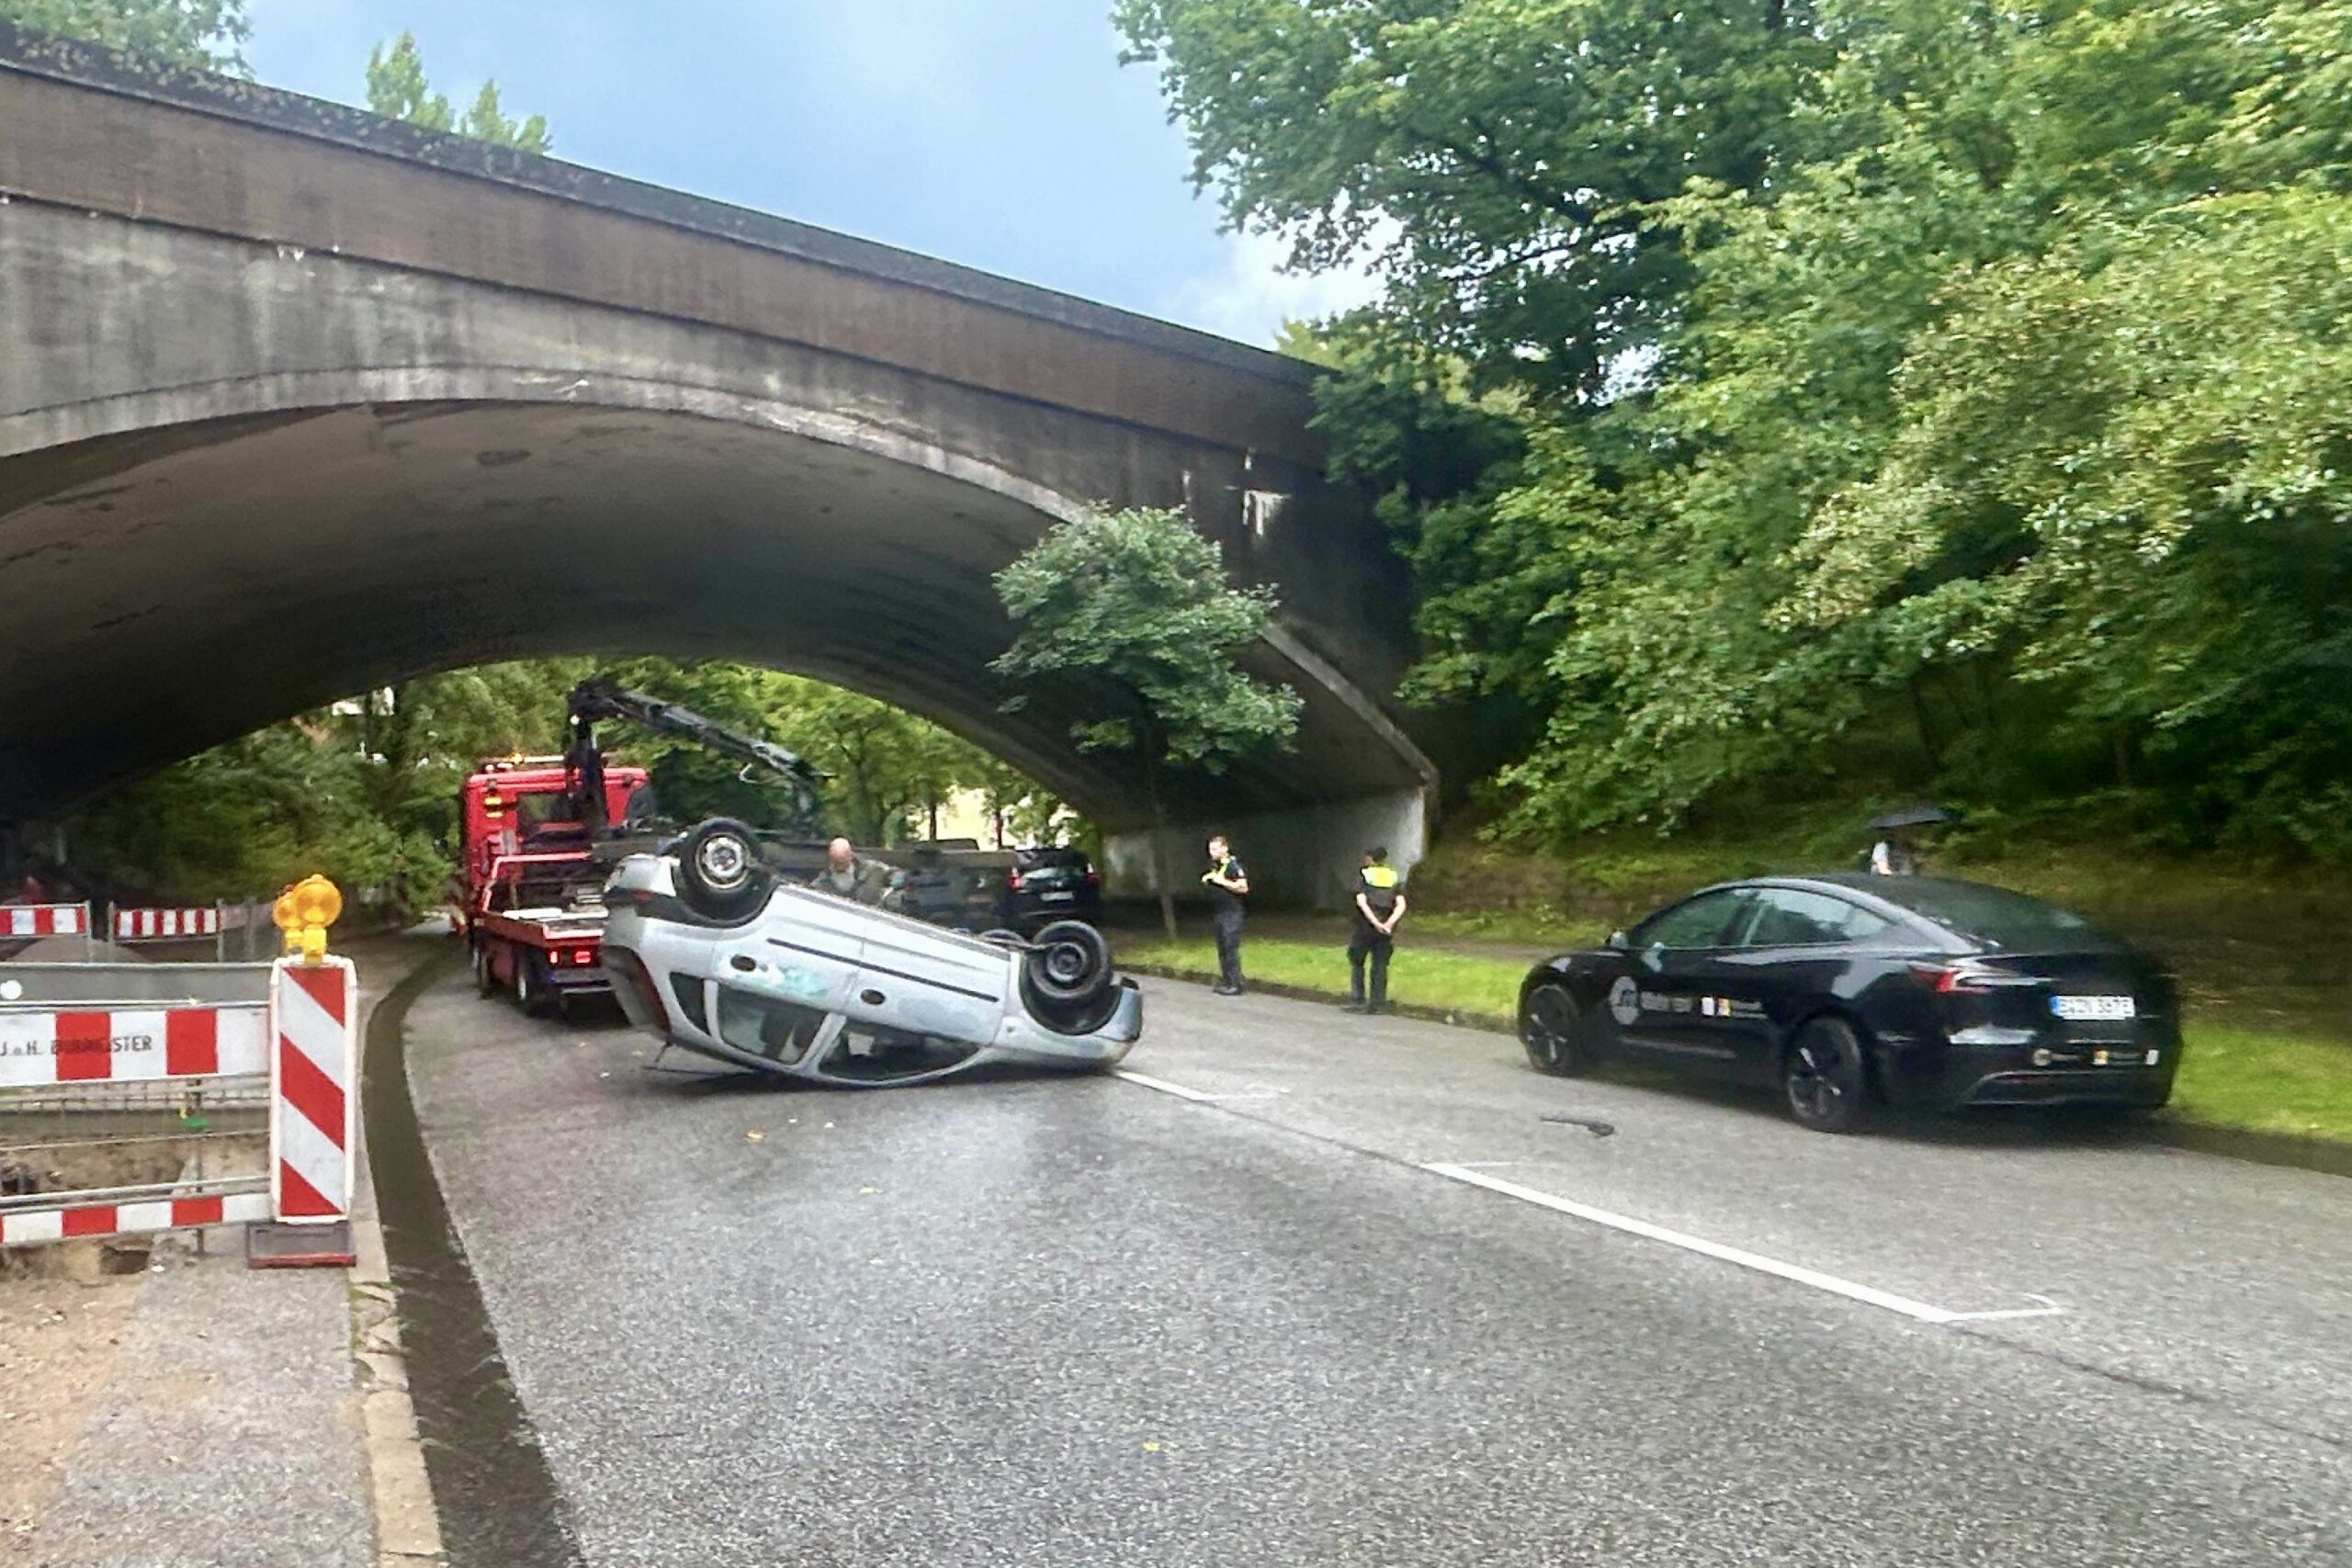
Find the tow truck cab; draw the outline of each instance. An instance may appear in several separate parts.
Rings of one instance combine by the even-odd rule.
[[[591,830],[571,791],[573,778],[561,757],[514,757],[484,761],[466,781],[460,794],[462,855],[458,880],[456,924],[470,949],[477,987],[484,994],[509,988],[527,1011],[544,1013],[575,995],[610,991],[601,963],[604,866],[593,852]],[[607,765],[601,770],[606,822],[624,821],[631,797],[648,783],[643,768]]]

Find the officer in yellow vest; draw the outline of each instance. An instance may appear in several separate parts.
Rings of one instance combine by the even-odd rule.
[[[1387,974],[1393,949],[1394,931],[1408,910],[1398,874],[1387,863],[1387,850],[1384,847],[1366,852],[1352,901],[1351,939],[1348,948],[1351,975],[1351,997],[1347,1010],[1379,1014],[1386,1010]],[[1365,979],[1366,958],[1371,967],[1370,991],[1367,997]]]

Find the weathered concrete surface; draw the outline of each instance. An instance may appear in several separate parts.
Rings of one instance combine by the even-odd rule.
[[[1185,902],[1205,901],[1206,892],[1196,880],[1205,868],[1205,840],[1212,832],[1223,832],[1250,874],[1253,890],[1272,889],[1282,902],[1334,909],[1345,908],[1357,886],[1356,874],[1363,853],[1375,847],[1387,849],[1391,864],[1408,872],[1426,852],[1426,814],[1419,792],[1403,791],[1385,795],[1365,796],[1298,810],[1248,816],[1170,828],[1162,838],[1162,865],[1170,870],[1171,890]],[[1151,890],[1151,831],[1108,834],[1103,872],[1109,892],[1135,897]]]
[[[0,818],[37,812],[335,694],[429,670],[530,653],[641,651],[735,657],[809,671],[942,718],[1115,825],[1145,815],[1127,771],[1072,750],[1072,701],[1008,716],[986,663],[1009,637],[988,578],[1054,520],[1092,504],[1184,504],[1241,579],[1279,587],[1283,618],[1252,663],[1308,700],[1299,750],[1180,800],[1183,816],[1242,817],[1425,789],[1434,778],[1388,702],[1408,649],[1402,571],[1363,509],[1320,487],[1305,367],[1231,343],[824,232],[208,76],[129,74],[88,51],[36,51],[0,32],[0,615],[13,652],[0,666]]]

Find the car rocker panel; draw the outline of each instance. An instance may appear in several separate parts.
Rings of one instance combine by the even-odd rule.
[[[1098,1069],[1120,1061],[1141,1032],[1141,995],[1131,981],[1110,972],[1107,951],[1089,928],[1049,928],[1038,944],[970,937],[814,889],[779,884],[731,920],[697,910],[678,885],[678,861],[666,854],[625,859],[608,884],[605,950],[621,1003],[633,1022],[673,1046],[726,1063],[796,1077],[860,1086],[920,1083],[994,1062]]]

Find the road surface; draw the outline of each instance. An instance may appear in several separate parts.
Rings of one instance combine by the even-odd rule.
[[[2023,1120],[1909,1125],[1871,1138],[1801,1132],[1753,1100],[1532,1075],[1506,1038],[1149,982],[1147,1034],[1121,1077],[1022,1077],[881,1092],[822,1092],[646,1074],[647,1042],[617,1026],[528,1021],[452,976],[409,1013],[410,1069],[426,1143],[582,1558],[591,1564],[2324,1564],[2352,1560],[2352,1181],[2136,1145],[2127,1132]]]

